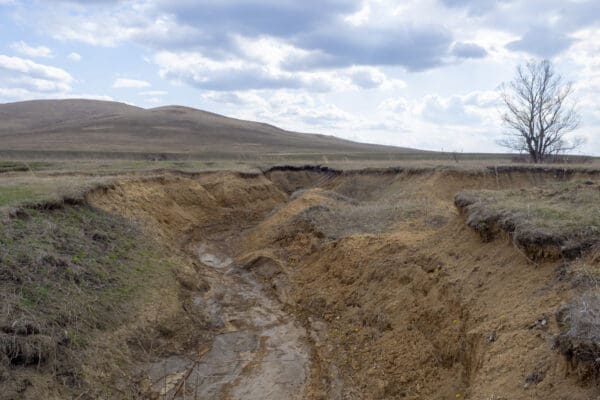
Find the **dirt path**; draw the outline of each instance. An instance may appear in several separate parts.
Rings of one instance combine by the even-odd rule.
[[[199,349],[195,357],[175,355],[152,364],[147,368],[146,373],[151,383],[151,391],[157,399],[243,399],[247,400],[276,399],[302,399],[306,382],[309,374],[311,350],[306,340],[307,332],[294,318],[284,312],[280,303],[267,295],[251,275],[236,268],[228,254],[219,253],[220,249],[207,243],[198,243],[196,247],[198,259],[213,271],[213,277],[210,291],[194,298],[194,306],[207,310],[207,315],[220,330],[210,349]]]

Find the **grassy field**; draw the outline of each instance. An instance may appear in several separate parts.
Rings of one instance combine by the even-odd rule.
[[[564,182],[553,182],[540,186],[517,190],[499,190],[469,191],[458,193],[454,202],[467,213],[467,223],[479,232],[485,240],[493,239],[497,230],[502,230],[510,234],[516,242],[523,246],[528,253],[535,258],[543,254],[538,254],[546,246],[555,247],[559,253],[568,258],[577,257],[585,250],[600,240],[600,185],[596,182],[583,178]]]
[[[108,182],[115,177],[111,176],[87,176],[83,175],[51,176],[47,175],[35,176],[24,174],[22,175],[0,176],[0,208],[13,207],[24,205],[31,206],[38,204],[52,204],[72,200],[76,202],[81,199],[86,190],[102,183]]]
[[[600,186],[591,182],[587,185],[585,181],[562,183],[554,183],[542,188],[534,188],[530,190],[506,191],[489,191],[471,192],[470,195],[474,196],[478,202],[482,202],[492,211],[500,212],[504,210],[515,214],[534,225],[552,231],[573,231],[586,226],[600,226]]]
[[[347,156],[315,154],[311,156],[302,155],[283,155],[241,158],[228,156],[221,158],[216,157],[198,160],[164,160],[160,161],[144,160],[110,159],[60,159],[62,153],[55,153],[55,158],[47,158],[40,160],[3,160],[0,156],[0,207],[10,207],[25,203],[48,202],[58,201],[65,197],[78,198],[90,187],[128,176],[160,175],[169,171],[194,172],[225,170],[232,170],[244,172],[259,172],[278,165],[320,165],[341,170],[371,168],[382,168],[399,167],[409,169],[449,169],[461,171],[484,171],[489,168],[506,167],[531,167],[531,164],[520,164],[512,162],[510,155],[485,154],[461,154],[457,160],[452,153],[436,153],[408,154],[398,157],[382,158],[378,155],[370,158],[352,159]],[[600,160],[593,159],[583,164],[551,164],[546,166],[553,168],[584,169],[600,169]]]

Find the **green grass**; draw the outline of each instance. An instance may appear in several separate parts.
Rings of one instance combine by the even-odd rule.
[[[65,198],[82,199],[85,191],[99,184],[110,182],[115,176],[96,176],[72,174],[66,175],[39,175],[33,176],[29,174],[23,174],[8,176],[4,176],[0,173],[0,209],[10,207],[16,207],[26,205],[32,205],[42,203],[59,203]]]
[[[3,186],[0,186],[0,207],[15,205],[27,201],[34,200],[37,196],[35,192],[31,187],[24,185],[7,185]]]
[[[84,206],[70,206],[49,211],[25,209],[15,217],[5,217],[0,227],[0,295],[3,301],[3,311],[0,315],[0,332],[11,332],[33,326],[36,333],[22,338],[33,343],[41,337],[50,344],[43,365],[77,377],[82,366],[81,352],[98,335],[119,326],[134,317],[136,307],[145,297],[149,287],[171,279],[172,265],[165,260],[165,252],[139,229],[124,219]],[[0,359],[15,356],[8,336],[6,347],[0,347],[6,354],[0,353]],[[37,363],[36,359],[21,358],[19,363]],[[0,333],[0,342],[5,339]]]
[[[490,209],[496,211],[504,210],[518,214],[534,225],[543,228],[556,232],[566,232],[579,229],[588,228],[594,230],[600,230],[600,187],[596,185],[587,185],[580,182],[573,182],[567,183],[563,182],[526,190],[490,191],[470,192]]]
[[[27,171],[31,172],[38,171],[51,167],[53,163],[41,161],[6,161],[0,160],[0,173],[16,172]]]
[[[0,208],[7,207],[13,207],[26,204],[32,204],[46,202],[58,202],[65,196],[75,196],[82,191],[85,186],[84,180],[59,178],[53,179],[40,179],[28,177],[24,179],[13,178],[4,180],[0,179]]]
[[[531,258],[558,257],[569,259],[580,257],[600,242],[600,184],[588,180],[552,183],[520,190],[491,190],[467,191],[457,194],[455,202],[466,211],[468,225],[477,230],[485,241],[495,237],[497,229],[510,233],[513,239]]]

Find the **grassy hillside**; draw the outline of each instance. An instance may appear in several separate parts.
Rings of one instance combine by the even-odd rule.
[[[173,262],[156,250],[160,247],[137,226],[122,218],[84,206],[69,206],[52,210],[38,210],[31,208],[22,208],[10,214],[3,213],[0,229],[0,290],[3,308],[0,318],[0,384],[3,388],[0,399],[116,398],[105,388],[106,374],[88,371],[91,364],[96,365],[96,371],[104,371],[104,364],[114,368],[117,364],[127,362],[125,343],[114,340],[113,335],[135,321],[143,305],[150,302],[151,287],[165,286],[170,281],[173,271]],[[111,346],[104,346],[101,338],[108,334],[113,342]]]
[[[329,136],[291,132],[266,124],[234,119],[211,113],[181,106],[172,106],[149,109],[144,109],[120,103],[88,100],[41,100],[0,105],[0,150],[114,152],[145,152],[207,154],[275,154],[330,153],[336,154],[371,153],[381,154],[416,152],[412,149],[357,143]]]

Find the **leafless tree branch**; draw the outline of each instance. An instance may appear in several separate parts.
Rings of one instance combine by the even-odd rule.
[[[512,150],[529,154],[533,162],[543,162],[548,155],[554,155],[574,150],[584,142],[580,139],[568,141],[565,136],[579,127],[580,118],[575,105],[570,100],[574,90],[571,82],[564,82],[562,76],[556,74],[552,65],[549,61],[545,60],[540,62],[531,61],[524,65],[518,67],[514,80],[501,86],[501,97],[505,107],[502,117],[503,122],[508,130],[504,139],[500,140],[499,144]]]

